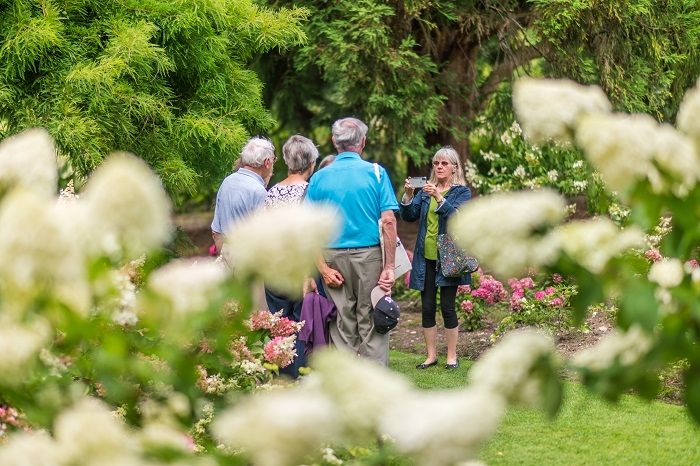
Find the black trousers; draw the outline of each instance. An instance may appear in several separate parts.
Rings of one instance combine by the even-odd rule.
[[[422,328],[431,328],[436,326],[437,300],[438,287],[436,285],[436,275],[437,261],[426,259],[426,268],[424,289],[421,293],[422,307]],[[445,329],[452,329],[458,327],[458,320],[456,312],[456,304],[457,286],[445,286],[439,287],[440,293],[440,306],[444,322]]]

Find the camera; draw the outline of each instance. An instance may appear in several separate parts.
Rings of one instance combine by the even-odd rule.
[[[412,188],[423,188],[425,185],[427,181],[427,177],[423,176],[425,177],[410,177],[409,180],[409,186]]]

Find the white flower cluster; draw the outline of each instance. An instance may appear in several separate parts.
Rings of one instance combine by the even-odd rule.
[[[648,279],[652,282],[656,283],[663,288],[668,289],[680,285],[685,275],[683,263],[677,258],[664,259],[653,263],[648,274]]]
[[[635,324],[625,332],[614,331],[606,335],[596,346],[582,350],[575,354],[571,361],[573,365],[587,368],[591,370],[598,371],[606,369],[616,361],[625,366],[633,365],[644,357],[649,352],[653,345],[651,337],[639,326]]]
[[[489,393],[494,393],[499,395],[509,402],[533,406],[540,405],[543,391],[543,380],[532,372],[533,366],[543,357],[554,354],[554,344],[552,338],[544,333],[530,330],[509,331],[500,343],[489,350],[471,368],[468,376],[471,384]]]
[[[453,216],[448,225],[448,229],[465,249],[476,256],[483,264],[485,268],[502,277],[516,276],[526,268],[549,264],[557,259],[559,250],[558,243],[546,230],[564,220],[566,209],[563,199],[555,191],[544,189],[537,191],[493,194],[487,197],[482,197],[468,203]]]
[[[625,229],[621,229],[605,216],[592,219],[570,222],[557,228],[555,234],[562,249],[573,259],[593,273],[598,273],[602,272],[609,260],[630,248],[643,246],[644,234],[640,229],[634,226]]]
[[[517,117],[527,138],[536,143],[549,141],[568,142],[572,141],[573,129],[583,115],[590,114],[608,113],[611,109],[611,105],[604,93],[598,87],[590,86],[586,87],[568,80],[560,80],[523,78],[516,82],[513,89],[513,102]]]
[[[700,148],[700,120],[697,115],[700,115],[700,78],[695,87],[691,90],[685,93],[684,97],[678,111],[677,122],[679,129],[692,138],[697,148]]]
[[[51,336],[50,325],[42,320],[35,319],[29,324],[5,322],[0,325],[0,361],[0,379],[4,385],[19,385],[24,381],[26,376],[32,369],[38,355],[43,347],[50,342]]]
[[[302,204],[288,206],[283,209],[263,210],[237,223],[225,234],[229,252],[228,262],[232,265],[235,274],[240,277],[255,277],[261,279],[269,286],[292,297],[301,297],[303,280],[312,274],[315,269],[316,261],[324,248],[336,232],[339,224],[335,211],[325,207]]]
[[[185,434],[169,426],[160,424],[147,425],[142,431],[134,432],[128,430],[125,424],[111,413],[105,404],[93,398],[85,398],[69,409],[61,413],[54,423],[53,437],[42,431],[35,432],[31,431],[13,435],[0,450],[0,464],[9,465],[43,464],[47,465],[66,466],[77,464],[88,465],[125,465],[142,466],[159,464],[145,458],[144,453],[150,450],[176,449],[184,452],[189,448]]]
[[[213,425],[213,433],[228,449],[240,449],[257,465],[294,465],[314,460],[307,455],[321,451],[326,444],[358,444],[374,438],[384,438],[400,453],[407,456],[418,465],[445,466],[457,464],[475,457],[480,446],[493,434],[504,414],[508,400],[534,402],[539,378],[533,375],[532,366],[553,349],[551,340],[539,334],[516,333],[504,340],[506,347],[499,350],[493,349],[483,362],[475,364],[476,371],[468,388],[442,393],[426,392],[413,388],[403,377],[369,361],[341,351],[328,350],[314,353],[313,360],[314,371],[290,388],[250,396],[217,418]]]
[[[577,128],[576,141],[584,150],[588,159],[599,172],[610,189],[623,193],[636,182],[645,178],[649,179],[653,189],[658,193],[670,191],[677,195],[685,195],[695,185],[700,174],[700,161],[691,142],[667,124],[660,125],[649,115],[634,115],[612,114],[585,118]]]
[[[43,129],[32,129],[8,138],[0,142],[0,192],[6,189],[18,187],[33,191],[44,198],[54,196],[58,178],[56,149],[53,140],[48,132]]]
[[[180,318],[190,313],[204,310],[218,295],[219,288],[226,278],[226,273],[221,267],[214,263],[213,259],[201,259],[195,262],[189,260],[182,259],[172,261],[153,272],[149,277],[146,287],[166,299],[170,305],[165,307],[168,313],[168,318]],[[151,308],[144,306],[145,310]],[[150,309],[155,311],[159,309]]]

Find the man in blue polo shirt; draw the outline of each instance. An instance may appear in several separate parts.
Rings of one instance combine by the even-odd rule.
[[[274,144],[268,139],[259,137],[252,137],[243,148],[237,163],[241,167],[223,180],[217,194],[214,217],[211,225],[212,233],[217,253],[222,253],[224,235],[235,222],[263,206],[267,194],[266,187],[272,174],[274,164],[276,160]]]
[[[386,170],[382,167],[363,160],[361,156],[366,141],[367,125],[355,118],[342,118],[332,125],[332,140],[339,153],[331,164],[311,177],[306,202],[329,204],[337,209],[342,223],[341,233],[324,252],[324,260],[319,262],[319,270],[324,281],[326,293],[338,308],[338,317],[330,324],[330,338],[333,345],[388,365],[389,335],[377,333],[374,328],[373,309],[370,297],[372,289],[379,285],[388,295],[395,280],[394,271],[396,240],[396,218],[394,212],[398,210],[398,204]],[[386,257],[382,257],[379,228],[381,218]]]

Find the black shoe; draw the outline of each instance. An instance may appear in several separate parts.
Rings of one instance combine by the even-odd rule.
[[[438,360],[437,359],[433,361],[433,362],[425,364],[425,363],[418,364],[416,367],[416,369],[426,369],[430,367],[436,366],[438,364]]]
[[[453,369],[457,369],[459,366],[459,361],[458,358],[454,364],[446,364],[445,368],[449,370]]]

